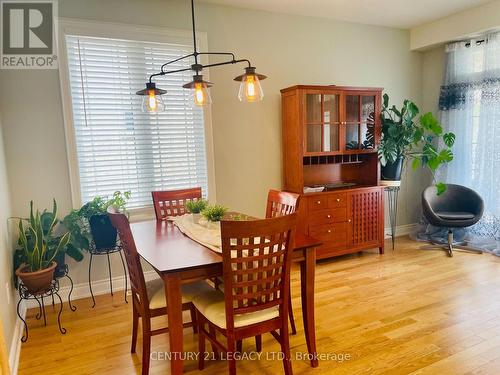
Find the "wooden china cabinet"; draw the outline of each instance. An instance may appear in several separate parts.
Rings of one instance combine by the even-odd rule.
[[[283,168],[284,180],[284,190],[300,193],[301,197],[299,208],[300,228],[304,233],[323,241],[323,245],[318,249],[317,258],[324,258],[378,247],[381,254],[384,249],[384,222],[383,187],[379,186],[380,171],[377,152],[381,131],[380,118],[381,96],[382,88],[368,88],[329,86],[308,86],[300,85],[281,90],[282,98]],[[314,191],[323,188],[322,192]]]

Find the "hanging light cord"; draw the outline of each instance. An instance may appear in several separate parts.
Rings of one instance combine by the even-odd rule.
[[[150,75],[149,79],[149,83],[152,83],[152,79],[155,77],[192,70],[197,76],[202,69],[230,64],[247,63],[249,69],[253,67],[248,59],[236,59],[234,53],[228,52],[197,52],[195,17],[194,0],[191,0],[192,33],[193,37],[193,44],[194,52],[192,53],[167,62],[161,66],[160,72]],[[205,65],[199,63],[198,58],[201,55],[209,55],[230,56],[232,60]],[[174,63],[194,56],[194,64],[187,68],[172,70],[165,70],[166,67]]]

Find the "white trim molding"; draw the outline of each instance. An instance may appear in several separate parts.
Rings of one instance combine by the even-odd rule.
[[[22,342],[21,341],[24,331],[24,325],[21,319],[17,316],[9,352],[9,364],[11,371],[11,375],[16,375],[18,371],[18,368],[20,356]],[[27,309],[26,305],[23,300],[19,307],[19,313],[24,320],[25,318]]]
[[[395,229],[395,237],[405,236],[410,234],[416,230],[418,225],[417,223],[412,223],[414,224],[409,224],[397,226]],[[384,228],[386,229],[384,230],[386,239],[391,238],[391,230],[390,226]]]

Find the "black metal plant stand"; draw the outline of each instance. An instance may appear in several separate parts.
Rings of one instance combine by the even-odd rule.
[[[395,247],[395,235],[397,219],[398,195],[400,190],[400,186],[385,186],[385,190],[387,193],[388,198],[389,214],[391,230],[392,246],[393,251]]]
[[[97,249],[94,242],[92,240],[89,247],[90,258],[88,274],[88,278],[89,288],[91,295],[93,303],[92,308],[94,308],[96,304],[95,299],[92,288],[91,276],[91,272],[93,256],[106,255],[107,259],[108,267],[109,281],[111,294],[113,297],[113,290],[111,268],[109,255],[113,253],[118,253],[120,257],[123,268],[124,273],[125,285],[125,291],[124,295],[125,303],[128,303],[127,296],[127,291],[128,287],[127,280],[127,275],[125,263],[123,259],[122,252],[122,248],[121,244],[117,243],[114,247],[110,248],[101,249]]]
[[[20,318],[24,325],[24,333],[21,339],[23,343],[27,341],[28,337],[28,327],[25,319],[21,315],[19,309],[20,305],[23,300],[36,300],[39,306],[39,310],[35,317],[38,321],[43,315],[44,325],[47,326],[45,310],[44,297],[52,297],[53,300],[54,296],[58,298],[60,306],[57,318],[58,326],[59,330],[62,334],[66,334],[66,329],[62,327],[61,322],[61,317],[63,306],[63,302],[59,294],[59,283],[58,279],[53,279],[50,287],[44,291],[32,294],[20,281],[19,285],[18,290],[20,298],[17,304],[16,308],[18,317]]]
[[[67,264],[64,264],[63,273],[59,275],[55,274],[55,278],[59,280],[65,277],[69,280],[70,284],[70,290],[68,294],[68,303],[70,310],[74,312],[78,308],[72,304],[71,300],[71,296],[74,288],[74,284],[72,279],[69,275],[69,268]],[[54,305],[54,298],[52,295],[52,305]]]

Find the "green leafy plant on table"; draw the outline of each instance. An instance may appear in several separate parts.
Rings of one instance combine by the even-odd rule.
[[[208,206],[208,202],[206,200],[202,199],[197,199],[199,200],[191,200],[186,202],[186,207],[189,213],[195,214],[199,214],[200,213]]]
[[[215,204],[213,205],[208,205],[201,213],[205,219],[206,218],[209,222],[220,222],[228,210],[227,208],[221,205]]]
[[[384,94],[381,116],[382,132],[382,138],[378,150],[379,157],[382,167],[382,172],[384,176],[384,168],[394,168],[395,164],[400,163],[399,174],[400,174],[403,160],[411,160],[412,168],[416,169],[420,167],[427,168],[431,173],[436,186],[438,195],[443,193],[446,189],[445,183],[435,181],[435,172],[441,165],[451,162],[453,158],[452,148],[455,142],[455,134],[451,132],[444,133],[441,125],[431,112],[425,113],[419,117],[419,110],[415,103],[409,100],[405,100],[401,109],[397,109],[396,106],[389,107],[389,95]]]

